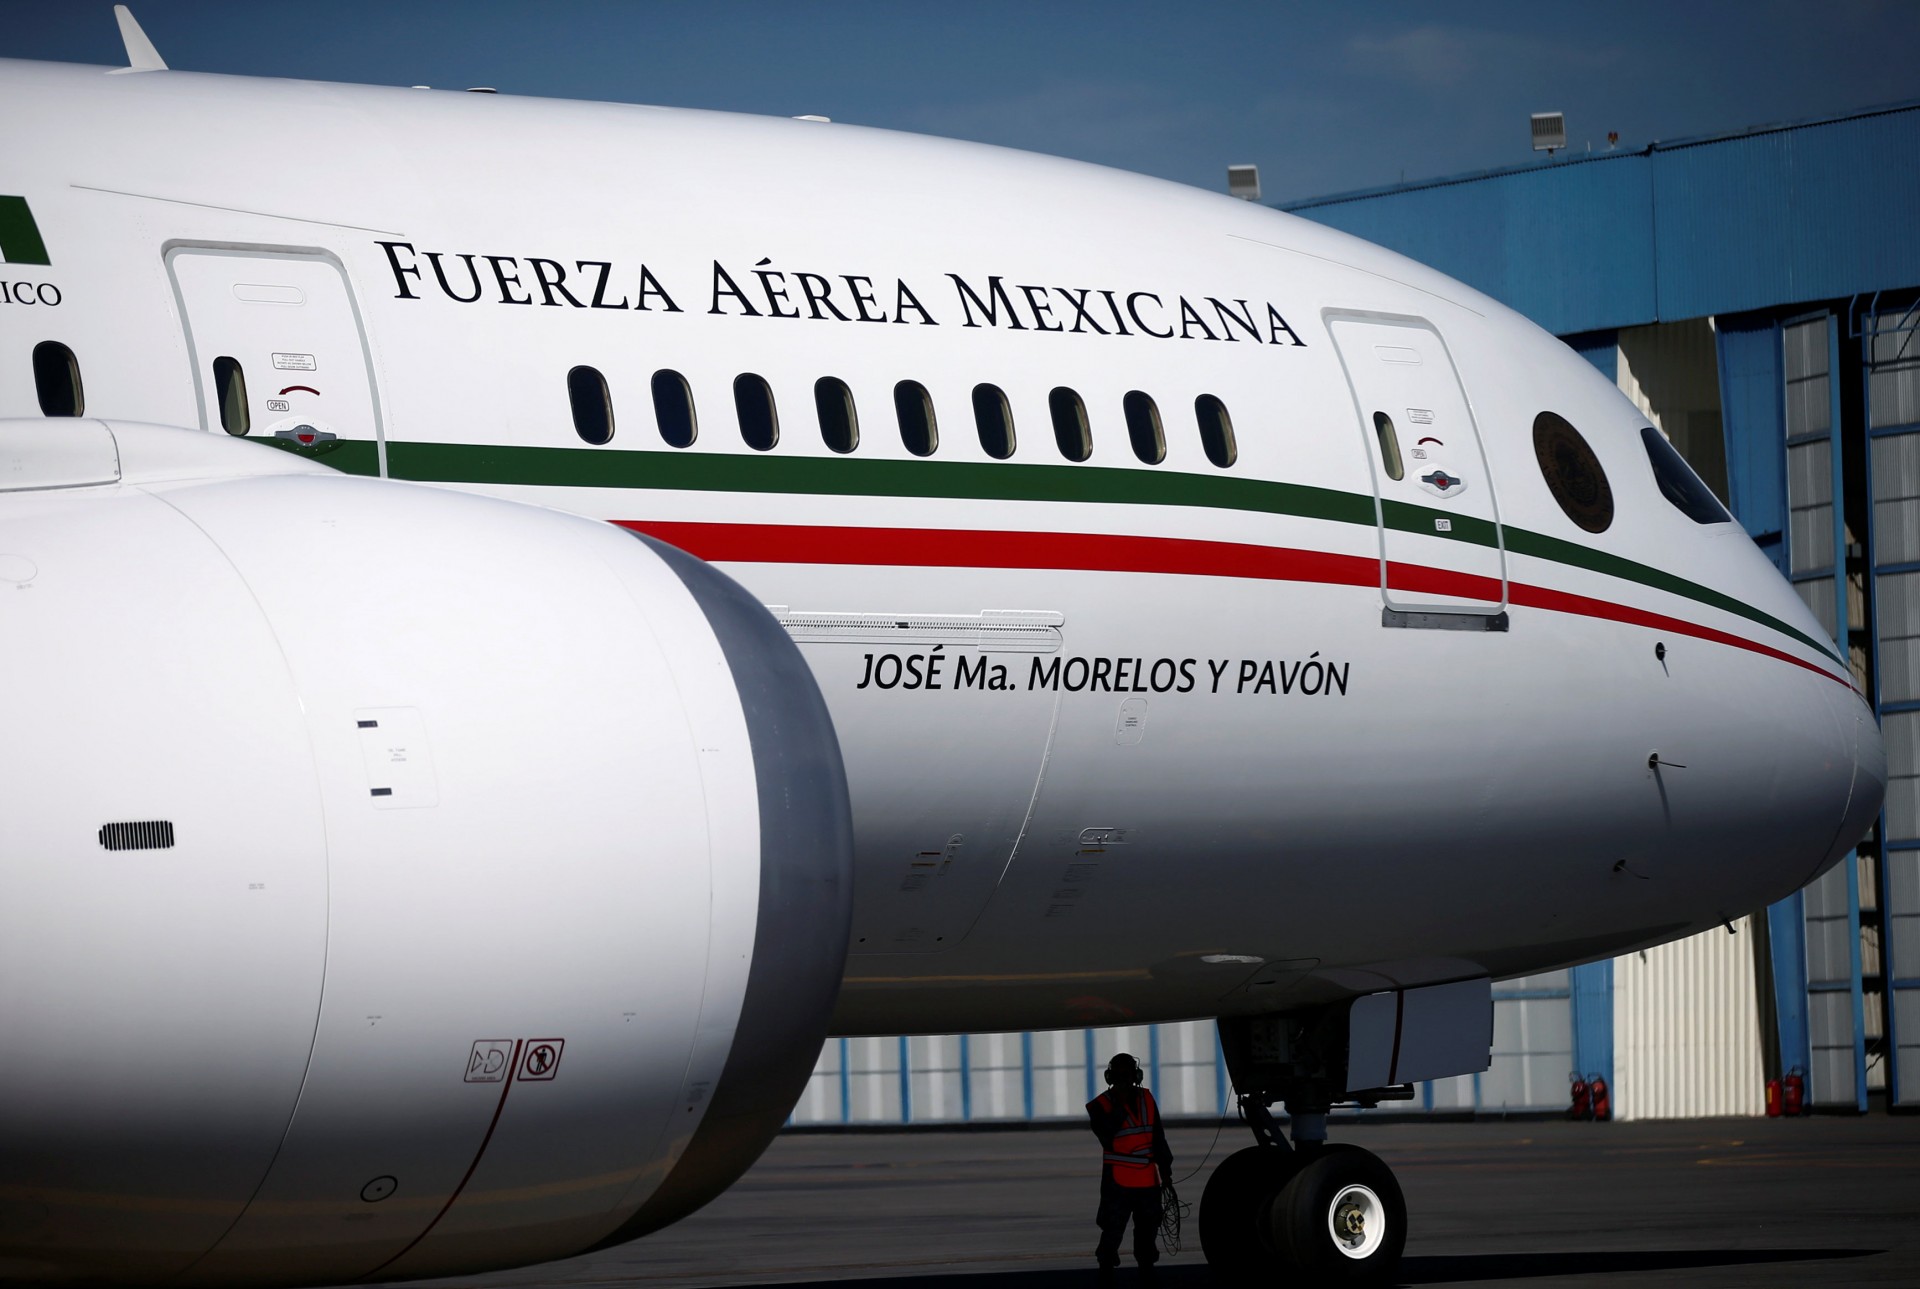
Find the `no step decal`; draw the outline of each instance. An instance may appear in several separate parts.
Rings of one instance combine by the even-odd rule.
[[[564,1038],[537,1038],[525,1040],[493,1039],[476,1040],[472,1045],[463,1077],[465,1083],[500,1083],[512,1076],[515,1081],[551,1081],[556,1078],[565,1043]]]

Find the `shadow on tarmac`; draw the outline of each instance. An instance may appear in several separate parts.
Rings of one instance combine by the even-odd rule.
[[[1805,1249],[1689,1250],[1487,1254],[1410,1256],[1402,1259],[1399,1284],[1410,1286],[1600,1274],[1629,1275],[1652,1272],[1872,1257],[1884,1249]],[[1089,1266],[1083,1271],[1042,1270],[887,1277],[840,1282],[854,1289],[1101,1289],[1097,1271]],[[1113,1282],[1117,1289],[1215,1289],[1218,1283],[1204,1265],[1161,1266],[1149,1282],[1128,1262]],[[745,1289],[794,1289],[786,1285],[741,1287]],[[822,1283],[808,1289],[827,1289]]]
[[[1868,1257],[1885,1251],[1876,1249],[1751,1249],[1743,1250],[1683,1250],[1482,1254],[1403,1257],[1400,1272],[1401,1285],[1432,1285],[1474,1281],[1491,1281],[1584,1274],[1619,1275],[1664,1271]]]

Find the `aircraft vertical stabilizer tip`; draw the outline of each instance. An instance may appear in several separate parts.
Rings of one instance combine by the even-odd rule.
[[[129,65],[124,71],[143,71],[168,70],[167,65],[126,4],[115,4],[114,11],[127,54]]]

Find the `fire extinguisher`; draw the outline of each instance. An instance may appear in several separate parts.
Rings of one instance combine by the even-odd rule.
[[[1787,1075],[1784,1082],[1784,1113],[1788,1116],[1800,1116],[1806,1112],[1805,1097],[1805,1081],[1804,1072],[1798,1067],[1794,1067]]]
[[[1593,1107],[1590,1087],[1587,1081],[1576,1071],[1571,1074],[1571,1102],[1568,1114],[1569,1119],[1578,1121],[1593,1119]]]
[[[1780,1117],[1782,1113],[1782,1084],[1781,1079],[1768,1079],[1765,1084],[1765,1112],[1767,1117],[1772,1118]]]
[[[1611,1117],[1610,1091],[1606,1080],[1597,1073],[1588,1077],[1591,1093],[1593,1119],[1601,1122],[1610,1121]]]

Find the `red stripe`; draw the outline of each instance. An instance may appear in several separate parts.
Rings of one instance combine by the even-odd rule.
[[[713,562],[1043,569],[1182,574],[1359,586],[1379,586],[1381,565],[1376,557],[1195,539],[989,530],[946,530],[657,521],[613,521]],[[1508,604],[1616,622],[1698,638],[1783,661],[1852,688],[1851,680],[1788,652],[1711,627],[1618,603],[1529,584],[1508,582]],[[1394,590],[1497,602],[1501,596],[1498,578],[1393,562],[1387,566]]]
[[[1837,675],[1819,665],[1770,646],[1706,626],[1624,605],[1543,587],[1510,582],[1510,602],[1515,605],[1598,618],[1680,634],[1753,652],[1798,666],[1853,689],[1851,678]]]
[[[1358,585],[1378,584],[1379,564],[1377,558],[1202,540],[1065,533],[630,521],[615,521],[621,526],[647,533],[709,561],[854,565],[1050,569],[1189,574]]]

